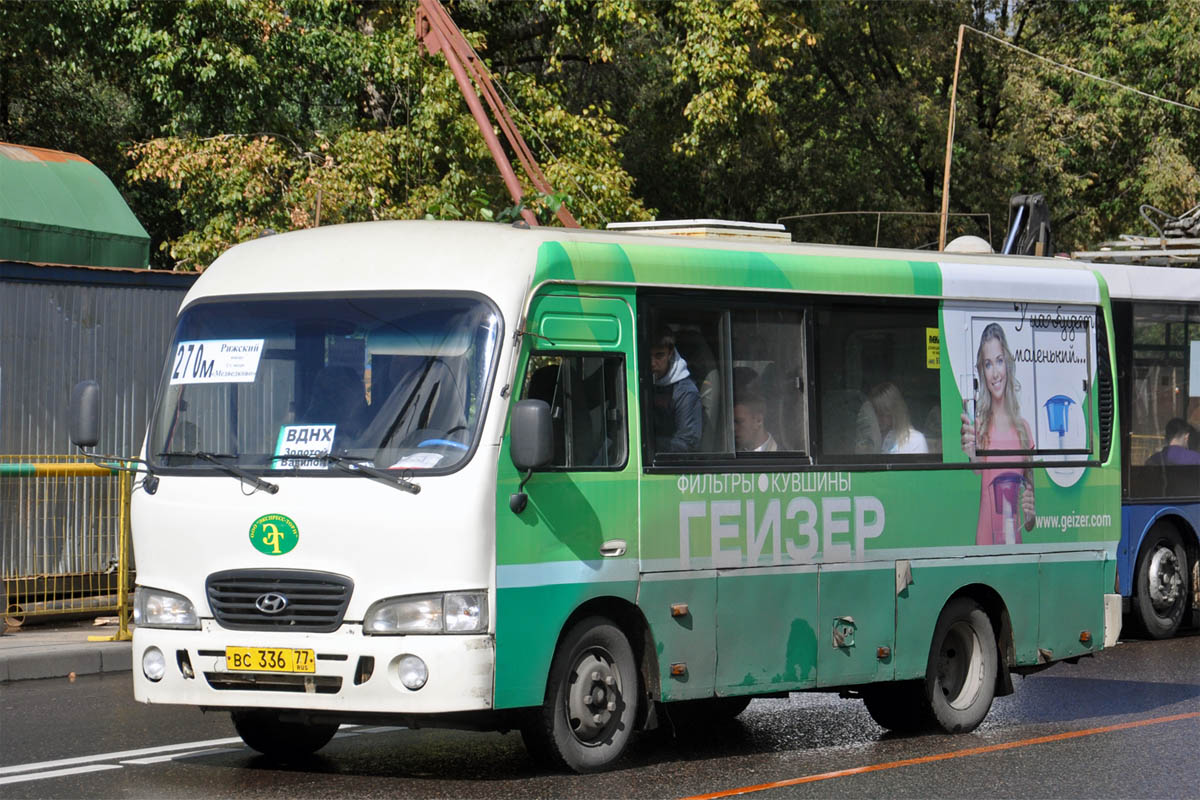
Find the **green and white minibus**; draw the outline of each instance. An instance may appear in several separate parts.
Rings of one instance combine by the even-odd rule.
[[[342,225],[262,238],[232,248],[205,271],[184,300],[144,449],[147,470],[131,501],[137,571],[134,689],[137,700],[229,710],[242,739],[267,755],[315,752],[346,721],[519,730],[532,750],[578,772],[604,768],[620,755],[634,732],[672,720],[736,716],[753,697],[832,689],[859,698],[886,729],[970,731],[986,716],[995,695],[1012,692],[1011,675],[1094,653],[1117,640],[1121,601],[1113,592],[1122,507],[1108,308],[1104,285],[1087,267],[1042,259],[812,246],[773,241],[420,221]]]

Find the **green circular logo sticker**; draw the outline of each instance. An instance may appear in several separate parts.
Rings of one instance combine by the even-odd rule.
[[[268,514],[260,517],[254,521],[250,527],[249,534],[250,541],[257,550],[268,555],[281,555],[289,552],[297,545],[299,536],[298,528],[294,521],[286,515],[278,514]]]

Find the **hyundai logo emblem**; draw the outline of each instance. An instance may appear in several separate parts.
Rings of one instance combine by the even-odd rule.
[[[277,592],[269,592],[258,597],[255,602],[255,606],[260,612],[271,615],[278,614],[284,611],[288,604],[288,600],[284,595]]]

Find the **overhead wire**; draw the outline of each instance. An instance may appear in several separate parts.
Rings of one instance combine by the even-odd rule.
[[[1080,69],[1056,61],[1021,47],[1001,38],[983,31],[964,25],[965,30],[975,33],[983,37],[1047,63],[1065,70],[1090,79],[1111,85],[1150,99],[1193,111],[1200,111],[1199,107],[1162,97]]]

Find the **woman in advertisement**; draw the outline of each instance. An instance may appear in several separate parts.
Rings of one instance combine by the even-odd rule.
[[[962,416],[962,447],[970,460],[983,463],[1020,461],[1019,452],[1034,449],[1034,437],[1028,422],[1021,415],[1017,393],[1020,387],[1015,377],[1015,361],[1000,323],[991,322],[982,331],[976,364],[976,374],[983,385],[977,395],[976,417],[973,423],[965,412]],[[1032,531],[1036,523],[1035,500],[1031,470],[1018,468],[981,470],[982,484],[976,544],[1021,544],[1021,526],[1018,520],[1018,508],[1023,518],[1025,531]]]

